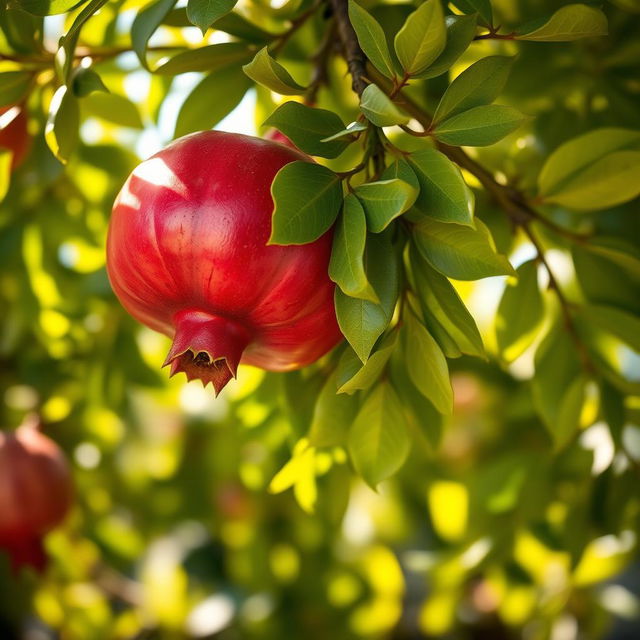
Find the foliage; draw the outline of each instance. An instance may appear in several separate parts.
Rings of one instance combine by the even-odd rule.
[[[552,638],[605,637],[614,615],[620,621],[640,613],[639,589],[621,571],[637,565],[640,382],[639,111],[640,5],[634,0],[592,4],[518,0],[427,0],[413,4],[345,0],[188,0],[13,0],[0,6],[0,108],[18,103],[28,110],[33,141],[29,159],[12,174],[9,152],[0,153],[0,369],[2,427],[11,429],[34,410],[74,462],[78,505],[65,527],[47,538],[52,565],[46,576],[10,577],[6,563],[0,565],[0,636],[16,638],[37,619],[66,639],[207,637],[236,638]],[[106,278],[103,247],[113,198],[136,163],[175,136],[230,123],[231,112],[254,118],[259,134],[276,127],[319,164],[292,163],[281,170],[272,187],[274,210],[272,244],[304,244],[335,228],[329,275],[336,284],[335,307],[345,342],[311,368],[278,375],[245,368],[221,398],[159,372],[168,340],[138,326],[117,304]]]

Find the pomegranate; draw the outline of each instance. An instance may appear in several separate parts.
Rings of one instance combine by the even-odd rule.
[[[264,139],[273,141],[295,149],[296,147],[290,139],[285,135],[277,129],[271,128],[264,134]]]
[[[0,548],[9,553],[14,571],[27,564],[41,571],[46,565],[46,558],[42,543],[43,535],[61,523],[71,506],[73,493],[71,475],[63,453],[54,442],[42,434],[33,425],[25,425],[10,433],[0,432]]]
[[[30,147],[30,138],[27,128],[27,117],[24,109],[17,105],[0,108],[0,148],[8,149],[13,152],[12,163],[12,170],[18,167],[23,161]]]
[[[115,202],[107,242],[107,269],[113,289],[126,309],[140,322],[174,339],[164,366],[171,365],[171,376],[182,370],[189,380],[200,379],[205,386],[211,382],[217,395],[236,373],[240,361],[272,371],[284,371],[300,368],[317,360],[341,339],[333,304],[334,286],[327,275],[332,239],[331,231],[306,246],[268,246],[273,208],[270,186],[279,168],[293,161],[312,161],[308,156],[278,143],[243,135],[208,130],[183,137],[138,166],[125,183]]]

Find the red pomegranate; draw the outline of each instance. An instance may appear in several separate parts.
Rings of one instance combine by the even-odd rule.
[[[273,208],[270,186],[279,168],[293,161],[311,161],[309,157],[295,150],[273,142],[238,134],[210,131],[184,136],[137,167],[128,179],[115,202],[107,243],[107,268],[114,291],[126,309],[143,324],[174,338],[165,365],[171,364],[171,375],[183,370],[189,379],[200,379],[205,386],[211,381],[217,395],[235,374],[240,361],[274,371],[287,371],[311,364],[341,340],[333,305],[334,286],[327,274],[332,238],[330,231],[312,243],[301,246],[268,246]]]
[[[63,453],[54,442],[39,432],[37,428],[25,425],[12,432],[0,432],[0,548],[9,553],[14,571],[27,564],[41,571],[46,566],[46,558],[42,543],[45,534],[61,523],[71,506],[73,490],[70,471]]]
[[[12,163],[12,170],[19,166],[24,159],[29,149],[31,139],[28,133],[27,124],[27,117],[24,109],[17,105],[0,108],[0,148],[8,149],[13,152]]]
[[[271,128],[264,134],[264,139],[274,141],[289,147],[296,149],[296,147],[290,139],[285,135],[277,129]]]

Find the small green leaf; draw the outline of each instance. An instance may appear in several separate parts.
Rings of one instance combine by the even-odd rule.
[[[349,346],[342,356],[338,365],[337,372],[338,393],[352,394],[359,390],[365,390],[369,388],[378,380],[397,345],[398,331],[392,331],[380,340],[378,344],[364,365],[353,350]]]
[[[414,385],[434,406],[441,413],[447,415],[453,411],[453,392],[449,376],[447,361],[440,348],[434,339],[427,330],[415,317],[413,312],[405,313],[405,323],[404,327],[406,344],[405,356],[409,375]]]
[[[335,371],[327,380],[318,396],[308,437],[311,445],[315,447],[324,447],[341,445],[346,441],[349,430],[358,410],[357,397],[337,393],[337,375]]]
[[[201,29],[203,36],[210,26],[217,20],[231,11],[237,3],[237,0],[188,0],[187,7],[187,16],[190,22]]]
[[[384,75],[389,78],[394,77],[393,65],[383,29],[377,21],[363,8],[353,0],[349,0],[348,7],[349,17],[358,39],[360,46],[367,57],[376,68]]]
[[[370,301],[347,296],[337,287],[335,293],[336,314],[341,331],[362,362],[366,362],[376,341],[384,332],[392,318],[398,295],[399,284],[398,279],[398,264],[387,232],[379,235],[370,235],[367,240],[365,259],[365,268],[367,277],[379,300],[379,305]]]
[[[420,191],[415,204],[416,209],[430,218],[443,222],[473,226],[474,198],[473,193],[464,180],[458,167],[442,153],[434,149],[429,148],[412,154],[409,158],[420,186]]]
[[[604,257],[611,262],[621,267],[636,280],[640,280],[640,252],[631,245],[624,241],[617,238],[609,238],[603,237],[590,239],[589,242],[584,244],[584,249],[594,254]]]
[[[79,6],[85,3],[88,0],[16,0],[16,3],[19,8],[33,15],[42,16],[54,15],[66,13]]]
[[[416,174],[407,161],[403,159],[399,159],[390,164],[384,171],[381,176],[381,181],[397,179],[401,180],[410,185],[417,191],[419,192],[420,188],[420,184],[416,175]]]
[[[481,59],[459,74],[446,90],[436,109],[433,119],[434,124],[475,107],[492,103],[501,93],[506,83],[513,62],[513,58],[501,56],[489,56]]]
[[[584,4],[570,4],[559,9],[548,19],[541,21],[536,21],[536,25],[523,25],[515,39],[544,42],[555,42],[576,40],[581,38],[608,35],[608,29],[607,18],[601,10]]]
[[[414,74],[414,77],[425,79],[434,78],[448,71],[469,46],[473,40],[476,33],[476,14],[467,16],[446,16],[445,21],[447,31],[446,44],[444,49],[435,61],[424,71],[418,74]]]
[[[376,84],[370,84],[365,89],[361,97],[360,108],[362,112],[370,122],[377,126],[382,127],[400,124],[405,124],[409,121],[409,117],[402,113],[383,91]]]
[[[633,350],[640,353],[640,320],[637,316],[622,310],[607,306],[599,305],[587,305],[583,310],[583,314],[587,321],[592,323],[601,329],[613,335]]]
[[[499,305],[496,320],[496,335],[498,347],[504,359],[508,362],[513,361],[529,347],[537,335],[544,317],[544,305],[538,284],[537,270],[537,264],[535,260],[531,260],[524,263],[517,268],[517,280],[508,281]]]
[[[578,430],[582,404],[581,398],[584,391],[585,382],[581,375],[580,361],[570,336],[563,328],[554,328],[537,349],[535,360],[535,374],[531,383],[535,405],[554,441],[557,450],[567,443]]]
[[[552,194],[545,196],[545,201],[579,211],[590,211],[607,208],[632,200],[640,194],[640,151],[616,151],[597,160],[565,182],[559,190]]]
[[[212,72],[235,63],[243,62],[250,59],[252,55],[251,49],[245,43],[227,42],[192,49],[178,53],[166,62],[155,69],[155,73],[161,75],[176,75],[189,72]]]
[[[251,85],[249,78],[235,65],[231,65],[217,70],[206,76],[191,92],[182,105],[176,123],[174,137],[179,137],[195,131],[210,129],[231,112],[240,102]],[[210,100],[214,93],[217,97],[215,101]],[[220,87],[224,87],[224,91],[220,91]]]
[[[306,88],[297,83],[291,76],[287,70],[274,59],[269,54],[267,47],[265,47],[258,52],[250,63],[242,67],[246,75],[256,82],[266,87],[271,90],[283,95],[296,95],[303,94],[306,90]]]
[[[80,119],[78,101],[76,97],[70,92],[66,86],[61,86],[57,90],[52,99],[49,109],[49,113],[45,131],[45,139],[53,154],[65,165],[71,154],[75,149],[79,140],[79,129]]]
[[[640,150],[640,131],[620,128],[600,128],[572,139],[558,147],[547,159],[538,177],[538,186],[540,194],[544,196],[552,195],[562,190],[565,184],[576,178],[579,174],[600,159],[613,152],[625,150]]]
[[[394,44],[398,58],[406,74],[411,75],[417,75],[423,72],[438,58],[445,48],[446,40],[446,28],[440,0],[426,0],[414,12],[409,15],[402,27],[395,37]]]
[[[275,206],[272,222],[272,233],[268,243],[284,245],[309,243],[317,239],[331,227],[337,216],[343,201],[341,181],[337,175],[324,166],[312,162],[296,161],[284,166],[277,174],[272,185],[271,191]]]
[[[290,100],[278,107],[263,124],[275,127],[285,135],[300,149],[308,154],[328,158],[334,158],[341,154],[349,144],[341,138],[333,141],[326,141],[327,138],[344,129],[344,124],[338,115],[331,111],[313,108]]]
[[[444,332],[457,349],[456,357],[462,353],[480,357],[485,357],[483,341],[475,321],[460,298],[456,290],[447,278],[428,265],[412,246],[411,255],[411,265],[417,293],[420,301],[421,307],[429,328],[434,333],[434,337],[438,340],[438,335]]]
[[[440,222],[426,218],[414,227],[416,244],[424,258],[437,270],[446,276],[461,280],[474,280],[497,275],[514,275],[515,271],[505,256],[496,253],[494,242],[488,229],[480,220],[476,220],[477,229],[460,225]]]
[[[0,203],[3,201],[10,187],[12,162],[13,158],[13,154],[10,150],[0,147]]]
[[[346,127],[342,130],[335,134],[325,138],[320,141],[323,142],[330,142],[332,141],[350,137],[357,133],[361,132],[367,129],[368,127],[366,123],[356,121],[351,123]]]
[[[125,127],[137,129],[143,129],[143,124],[138,109],[132,102],[123,96],[117,94],[101,92],[93,92],[82,99],[81,106],[83,115],[92,116]]]
[[[352,194],[348,194],[345,199],[343,211],[339,218],[335,229],[332,252],[329,267],[329,276],[347,296],[365,299],[376,303],[380,302],[368,281],[364,266],[364,257],[367,234],[365,212],[359,200]]]
[[[460,113],[447,119],[439,124],[434,130],[434,136],[440,141],[450,145],[465,146],[487,146],[497,142],[520,127],[528,118],[517,110],[509,106],[501,105],[482,105]]]
[[[23,71],[8,71],[0,73],[0,108],[17,103],[26,95],[32,83],[33,77],[31,73]]]
[[[271,33],[260,28],[255,23],[248,20],[236,12],[232,12],[225,15],[217,20],[214,25],[215,30],[224,32],[237,38],[243,41],[262,45],[272,41],[275,36]]]
[[[355,189],[355,193],[365,210],[368,229],[375,233],[381,232],[389,225],[392,220],[401,215],[413,205],[418,194],[417,190],[409,184],[399,179],[393,179],[382,181],[362,184]]]
[[[74,94],[78,97],[85,97],[93,92],[98,91],[109,93],[109,91],[98,74],[92,68],[80,68],[73,77],[72,86]]]
[[[349,435],[348,448],[355,469],[373,489],[379,483],[394,474],[402,465],[408,456],[410,445],[405,418],[399,398],[389,383],[380,383],[366,399],[354,422]]]
[[[453,4],[462,11],[469,14],[478,13],[484,21],[487,26],[492,26],[493,22],[492,6],[491,5],[490,0],[453,0]]]
[[[147,51],[148,41],[159,26],[176,3],[176,0],[153,0],[138,12],[131,27],[131,39],[133,47],[141,63],[145,69],[149,69],[146,55]]]

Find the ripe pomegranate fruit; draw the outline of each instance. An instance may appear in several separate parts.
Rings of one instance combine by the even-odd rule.
[[[8,149],[13,152],[12,161],[12,170],[18,167],[23,161],[29,149],[31,139],[28,133],[27,124],[27,117],[24,109],[17,105],[0,108],[0,148]]]
[[[0,432],[0,548],[9,553],[14,571],[27,564],[41,571],[46,565],[46,557],[42,544],[42,537],[61,522],[71,507],[73,490],[70,471],[63,453],[54,442],[40,432],[32,424],[19,427],[15,432]]]
[[[271,128],[264,134],[264,139],[274,141],[289,147],[296,149],[296,147],[290,139],[285,135],[277,129]]]
[[[115,201],[107,242],[107,269],[114,291],[126,309],[140,322],[174,339],[164,366],[171,365],[171,375],[183,370],[189,380],[200,379],[205,386],[211,381],[217,395],[235,374],[240,361],[277,372],[300,368],[318,359],[341,339],[333,304],[334,286],[327,274],[332,238],[331,232],[304,246],[268,246],[273,208],[270,186],[279,168],[295,160],[312,161],[307,155],[277,143],[243,135],[208,130],[181,138],[134,169]]]

